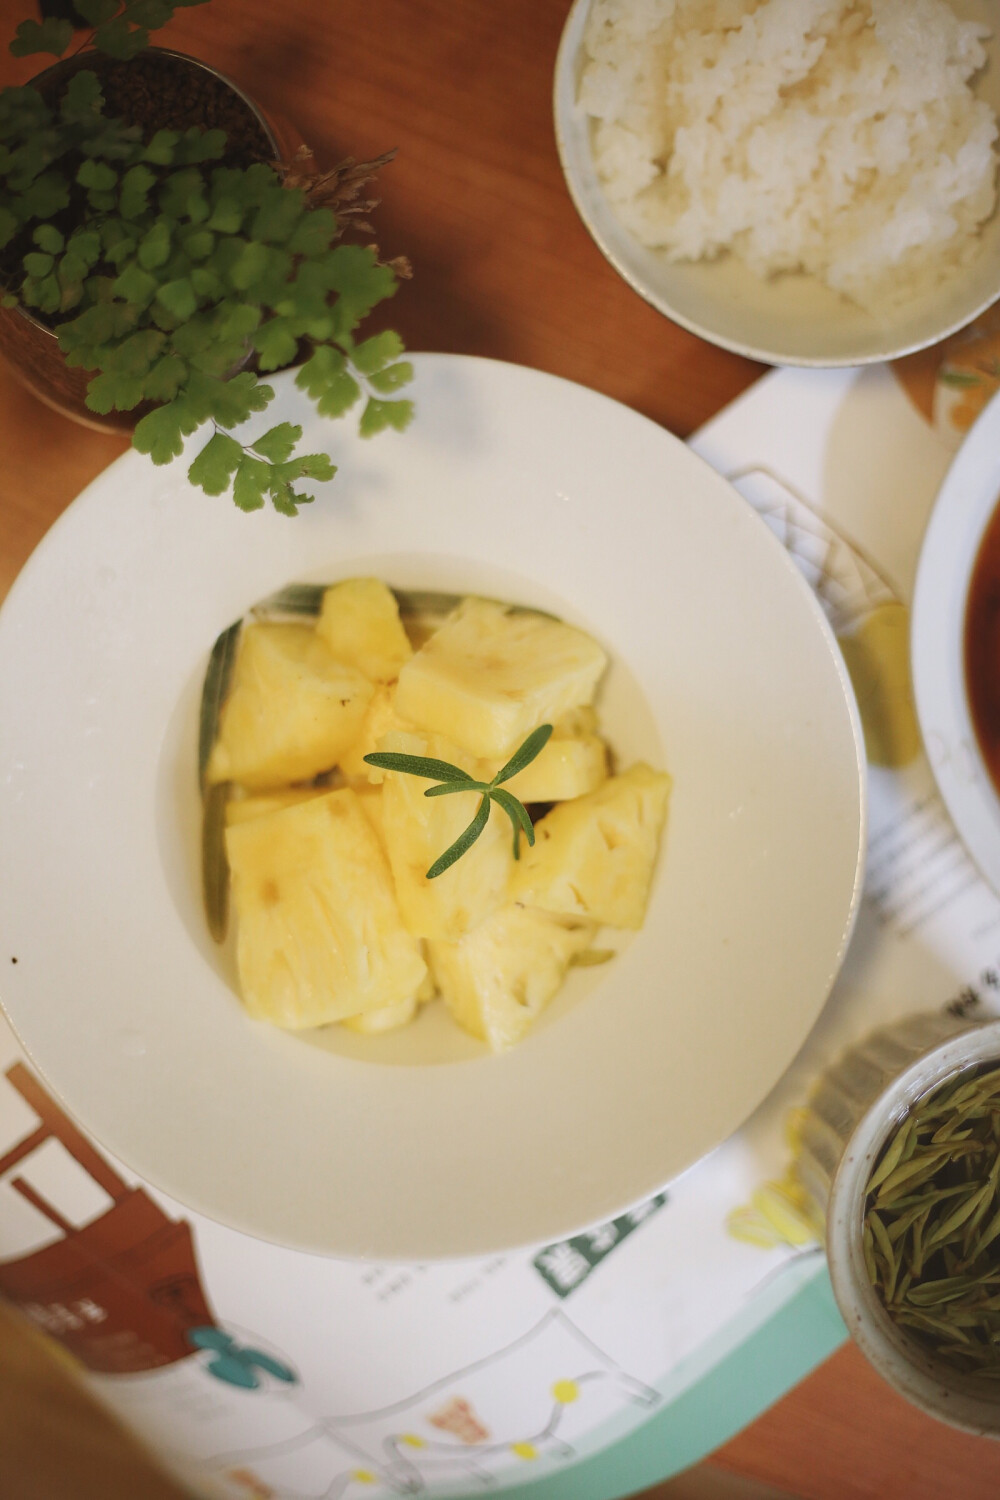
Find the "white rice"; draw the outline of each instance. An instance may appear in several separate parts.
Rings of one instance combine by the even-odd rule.
[[[975,98],[969,82],[985,63],[987,27],[959,20],[946,0],[593,0],[586,34],[579,102],[592,117],[595,165],[617,216],[638,240],[676,260],[703,260],[730,251],[764,278],[785,271],[806,271],[868,307],[913,295],[972,257],[978,247],[975,233],[995,208],[997,118],[987,104]]]

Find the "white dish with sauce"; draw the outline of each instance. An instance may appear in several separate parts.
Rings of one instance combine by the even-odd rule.
[[[1000,895],[1000,796],[988,770],[973,721],[967,677],[965,639],[970,583],[985,533],[1000,503],[1000,395],[995,396],[974,424],[949,469],[934,506],[922,544],[912,611],[911,648],[914,694],[925,747],[942,796],[964,844],[995,891]]]
[[[806,1038],[839,971],[859,901],[865,826],[864,762],[856,707],[840,654],[815,598],[780,544],[736,492],[676,438],[621,405],[565,381],[507,364],[443,355],[417,356],[412,428],[368,442],[318,417],[284,373],[264,422],[301,421],[308,451],[330,447],[340,472],[298,518],[243,513],[188,486],[182,464],[159,470],[130,452],[93,483],[58,522],[28,564],[0,615],[0,997],[29,1058],[80,1124],[138,1175],[196,1210],[248,1233],[310,1251],[385,1260],[469,1256],[562,1238],[648,1196],[726,1138],[764,1098]],[[403,587],[474,591],[547,609],[593,632],[612,660],[598,711],[622,763],[642,757],[674,776],[669,821],[645,925],[609,964],[578,971],[519,1047],[495,1057],[441,1017],[380,1038],[335,1027],[303,1036],[247,1019],[224,955],[207,936],[198,877],[199,813],[195,743],[200,685],[215,637],[256,601],[291,581],[328,581],[364,573]]]

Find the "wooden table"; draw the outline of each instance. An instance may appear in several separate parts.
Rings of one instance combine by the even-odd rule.
[[[536,367],[601,390],[685,437],[762,374],[762,368],[697,340],[648,308],[609,267],[582,227],[564,187],[552,134],[551,85],[557,44],[570,0],[331,0],[213,0],[209,6],[182,10],[160,36],[165,44],[197,55],[231,76],[264,105],[287,116],[327,162],[399,148],[398,159],[382,174],[378,232],[384,255],[407,254],[415,270],[387,314],[412,349],[484,355]],[[860,1500],[864,1497],[983,1500],[1000,1493],[1000,1446],[950,1431],[903,1403],[848,1346],[711,1459],[714,1465],[812,1500]],[[71,425],[27,394],[7,368],[0,366],[0,594],[4,593],[44,532],[82,487],[123,450],[123,440]],[[0,82],[24,82],[38,67],[2,54]],[[31,8],[21,0],[0,0],[5,39]]]

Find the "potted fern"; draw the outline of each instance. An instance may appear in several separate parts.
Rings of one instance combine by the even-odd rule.
[[[296,382],[325,417],[359,408],[362,435],[407,425],[412,404],[397,394],[413,373],[393,332],[359,338],[359,329],[373,308],[394,293],[406,263],[381,261],[376,247],[343,238],[352,224],[370,233],[361,189],[389,156],[320,174],[305,147],[288,160],[266,118],[229,81],[192,59],[148,46],[149,31],[170,19],[176,7],[205,0],[77,0],[77,10],[90,29],[72,57],[64,57],[76,35],[71,21],[22,21],[10,50],[16,55],[47,54],[60,59],[25,86],[0,89],[0,350],[42,398],[81,419],[131,428],[133,445],[160,465],[180,455],[188,436],[205,428],[207,438],[189,465],[189,479],[211,496],[228,492],[244,511],[270,504],[287,515],[312,498],[300,483],[331,478],[335,469],[327,453],[299,454],[300,427],[285,421],[246,443],[232,431],[267,406],[275,393],[261,376],[297,363]]]

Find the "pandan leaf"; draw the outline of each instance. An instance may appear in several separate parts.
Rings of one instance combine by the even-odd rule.
[[[263,458],[273,463],[281,463],[288,459],[293,451],[296,443],[301,439],[302,429],[300,425],[284,422],[272,428],[253,441],[252,446],[254,451]]]
[[[22,21],[17,27],[14,41],[10,43],[10,52],[16,58],[43,52],[61,57],[73,39],[74,31],[72,23],[67,19],[47,18],[40,23],[33,20]]]
[[[408,400],[384,401],[371,396],[367,402],[359,423],[359,432],[362,437],[370,437],[390,427],[400,431],[404,430],[413,416],[413,402]]]
[[[231,479],[243,460],[244,452],[242,445],[226,433],[216,432],[190,465],[188,475],[190,482],[204,490],[207,495],[222,495],[229,487]]]

